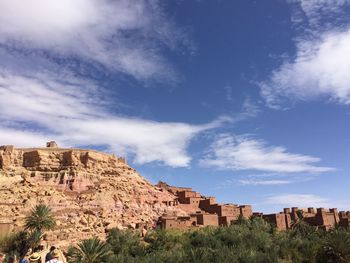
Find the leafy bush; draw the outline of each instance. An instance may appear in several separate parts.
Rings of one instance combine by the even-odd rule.
[[[75,247],[70,248],[68,252],[68,262],[75,263],[83,262],[116,263],[120,262],[135,263],[165,263],[197,262],[201,263],[218,262],[247,263],[341,263],[350,262],[350,230],[340,228],[327,232],[306,226],[301,217],[291,230],[281,232],[260,218],[254,218],[247,220],[242,218],[228,227],[206,227],[188,231],[178,230],[158,230],[148,233],[144,239],[140,238],[139,234],[132,231],[121,231],[114,228],[108,235],[106,241],[93,238],[83,241]],[[35,232],[31,232],[34,236],[25,231],[10,236],[0,241],[0,249],[6,252],[10,250],[12,254],[21,255],[31,242],[35,242]]]
[[[127,231],[112,230],[109,234],[105,245],[109,248],[110,253],[105,262],[142,262],[159,263],[164,262],[169,263],[192,262],[206,263],[213,262],[252,263],[295,263],[350,262],[350,231],[345,229],[338,229],[330,232],[320,231],[310,228],[299,222],[294,229],[288,231],[280,232],[260,218],[253,218],[249,220],[240,219],[228,227],[207,227],[194,230],[183,231],[179,230],[158,230],[150,233],[142,240],[134,233]]]

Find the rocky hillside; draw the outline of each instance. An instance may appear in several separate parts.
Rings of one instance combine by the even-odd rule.
[[[48,204],[55,212],[57,219],[57,228],[46,235],[45,240],[48,244],[56,243],[58,239],[62,245],[95,235],[103,238],[108,230],[114,227],[122,229],[127,228],[134,228],[139,224],[153,224],[158,217],[164,213],[171,214],[181,214],[183,211],[165,205],[164,201],[171,201],[175,198],[172,194],[153,185],[140,175],[121,158],[92,150],[58,148],[55,143],[51,142],[44,148],[16,148],[12,146],[0,146],[0,225],[3,232],[5,227],[13,229],[20,229],[23,225],[23,220],[35,204],[42,203]]]

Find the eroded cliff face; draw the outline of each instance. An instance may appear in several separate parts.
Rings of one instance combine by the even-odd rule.
[[[127,228],[134,228],[138,224],[152,224],[163,213],[180,215],[183,211],[165,205],[164,201],[173,201],[176,197],[168,192],[154,186],[141,176],[122,159],[115,156],[91,150],[52,148],[40,148],[22,149],[11,146],[1,146],[0,151],[0,222],[7,222],[11,228],[20,229],[23,225],[23,219],[30,211],[33,206],[39,203],[44,203],[53,208],[57,218],[57,228],[46,235],[45,240],[50,244],[60,242],[64,245],[78,240],[96,235],[103,238],[108,230],[114,227],[122,229]]]

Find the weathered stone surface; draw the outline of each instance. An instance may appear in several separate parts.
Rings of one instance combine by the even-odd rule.
[[[184,212],[173,207],[164,206],[163,202],[173,201],[176,196],[166,191],[162,191],[142,177],[121,158],[92,150],[76,149],[63,149],[52,143],[45,148],[18,149],[12,146],[0,146],[0,220],[11,220],[13,229],[20,229],[23,225],[24,218],[37,203],[47,203],[53,210],[57,218],[57,225],[54,231],[47,233],[46,238],[48,244],[60,244],[64,246],[95,235],[104,238],[106,233],[115,227],[119,229],[135,228],[137,224],[141,223],[153,224],[162,213]]]

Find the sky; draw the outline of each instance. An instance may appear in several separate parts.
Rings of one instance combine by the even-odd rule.
[[[337,207],[341,210],[350,210],[350,161],[350,15],[350,0],[344,0],[158,0],[0,0],[0,145],[13,144],[19,147],[44,146],[47,141],[55,140],[63,147],[91,148],[126,157],[129,163],[151,182],[165,181],[172,185],[191,187],[205,195],[216,196],[218,201],[225,203],[252,204],[254,211],[268,212],[279,211],[284,207]]]

